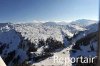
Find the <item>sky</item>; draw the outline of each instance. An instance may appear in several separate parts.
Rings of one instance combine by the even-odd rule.
[[[99,0],[0,0],[0,22],[27,22],[42,21],[64,21],[68,22],[73,21],[79,19],[85,19],[98,20],[99,4]]]

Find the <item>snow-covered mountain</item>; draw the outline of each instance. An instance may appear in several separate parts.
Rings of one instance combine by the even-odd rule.
[[[56,26],[58,25],[54,22],[47,22],[43,23],[43,25],[46,25],[49,26],[47,25],[52,26]]]
[[[84,23],[81,23],[81,25],[76,23],[72,24],[72,23],[64,25],[60,25],[56,23],[52,22],[48,22],[44,23],[23,23],[18,24],[6,23],[0,23],[0,53],[1,57],[2,57],[7,65],[8,66],[12,66],[31,65],[42,66],[40,65],[49,66],[47,65],[53,66],[51,65],[60,66],[64,66],[64,64],[57,63],[53,63],[53,56],[58,55],[60,57],[69,57],[69,58],[73,56],[74,57],[80,56],[79,55],[79,54],[83,56],[84,54],[84,51],[87,52],[86,56],[87,56],[92,46],[92,50],[94,45],[94,51],[89,54],[95,56],[96,52],[96,41],[95,37],[97,30],[97,23],[92,23],[84,27],[82,25]],[[71,60],[68,60],[70,61],[66,63],[67,65],[68,66],[72,66]],[[81,41],[82,41],[86,42],[81,46],[81,45],[82,44],[78,45],[79,44],[77,43]],[[75,48],[79,47],[83,50],[82,51],[78,49]],[[87,45],[85,46],[84,47],[85,43],[88,41]],[[87,40],[87,41],[84,41],[86,38]],[[90,42],[93,41],[91,44],[89,42]],[[76,52],[74,55],[73,52]],[[87,37],[88,38],[90,39],[88,40]],[[74,51],[72,50],[75,49]],[[83,21],[85,21],[84,19]],[[82,52],[83,54],[81,54]]]
[[[88,26],[92,24],[97,23],[97,21],[93,20],[81,19],[75,21],[72,21],[71,25],[72,24],[76,24],[82,26]]]

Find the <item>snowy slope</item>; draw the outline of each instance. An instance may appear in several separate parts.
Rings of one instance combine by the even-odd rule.
[[[74,48],[72,47],[77,44],[75,43],[79,40],[80,40],[89,34],[97,31],[97,24],[94,24],[87,26],[84,27],[76,23],[74,24],[60,25],[56,23],[52,22],[49,22],[45,23],[21,23],[17,24],[7,23],[1,23],[0,26],[0,54],[1,56],[4,60],[8,66],[13,66],[17,64],[27,64],[38,65],[36,66],[43,65],[45,63],[47,63],[49,65],[53,65],[58,66],[56,65],[63,66],[65,65],[58,63],[57,64],[53,63],[53,56],[59,55],[57,56],[62,57],[69,57],[69,59],[71,55],[73,56],[71,52],[70,54],[70,50]],[[90,44],[86,46],[80,46],[80,48],[84,51],[75,50],[77,51],[76,56],[74,53],[74,57],[80,56],[78,55],[82,53],[84,54],[81,55],[86,55],[87,57],[88,53],[87,51],[87,55],[83,53],[84,52],[88,50],[90,50],[90,48],[88,47],[92,46]],[[72,66],[71,61],[70,59],[68,63],[67,61],[67,66]],[[95,56],[95,54],[96,48],[95,51],[91,52],[90,54],[94,56]],[[96,46],[96,42],[93,43],[94,49]],[[89,49],[83,49],[85,48],[89,48]],[[94,40],[94,37],[91,38]],[[73,45],[74,40],[75,42]],[[90,41],[92,41],[91,39]],[[71,40],[68,40],[69,39]],[[27,60],[27,63],[26,62]]]
[[[49,37],[54,37],[52,38],[56,39],[60,41],[63,41],[63,39],[61,31],[62,31],[70,37],[72,37],[75,32],[82,31],[86,30],[86,29],[76,25],[67,25],[63,26],[55,24],[56,23],[49,22],[50,23],[47,23],[43,24],[45,23],[41,24],[36,25],[38,24],[34,25],[36,24],[28,24],[30,25],[25,24],[21,24],[15,25],[15,30],[19,32],[21,32],[22,36],[25,36],[23,37],[28,38],[34,42],[35,40],[37,42],[38,39],[44,39],[45,40]],[[50,24],[52,23],[52,25]]]
[[[93,28],[90,30],[88,30],[84,32],[79,34],[78,36],[74,38],[75,43],[72,48],[70,54],[71,57],[75,57],[75,58],[79,57],[83,57],[84,59],[84,57],[89,58],[93,58],[93,62],[91,64],[91,60],[90,63],[76,63],[76,65],[75,66],[85,65],[85,66],[89,65],[87,66],[95,66],[97,58],[97,28]],[[95,29],[95,30],[94,31],[94,29]],[[92,32],[92,30],[93,30],[93,31]],[[73,65],[74,65],[74,64],[73,63]]]
[[[20,43],[21,40],[19,36],[15,30],[9,27],[9,28],[8,30],[8,26],[7,29],[3,28],[2,29],[0,35],[0,47],[1,51],[0,49],[0,54],[3,58],[4,60],[5,58],[5,62],[6,62],[8,66],[12,66],[11,65],[8,61],[9,58],[9,61],[13,62],[10,60],[10,56],[15,57],[15,59],[18,55],[23,58],[20,59],[20,61],[24,61],[25,57],[26,52],[25,54],[24,51],[20,49],[18,49],[18,47]],[[13,53],[14,55],[13,56],[9,53]],[[8,53],[9,55],[7,58]],[[23,53],[23,54],[19,54],[22,53]],[[24,54],[24,56],[22,55]],[[13,59],[12,57],[11,59]],[[6,26],[5,25],[5,27],[6,27]]]

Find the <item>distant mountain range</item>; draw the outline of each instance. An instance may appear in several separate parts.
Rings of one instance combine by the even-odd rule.
[[[82,19],[78,19],[80,20],[76,20],[71,22],[45,22],[44,24],[48,25],[46,24],[51,25],[66,25],[71,24],[75,24],[83,26],[88,26],[92,24],[97,23],[97,21],[93,20]]]

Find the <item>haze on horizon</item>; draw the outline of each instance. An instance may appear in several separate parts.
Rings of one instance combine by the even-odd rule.
[[[22,22],[27,22],[42,21],[63,21],[68,22],[73,21],[79,19],[83,19],[98,20],[99,10],[99,0],[0,0],[0,20],[1,24],[3,22],[15,22],[13,23]]]

